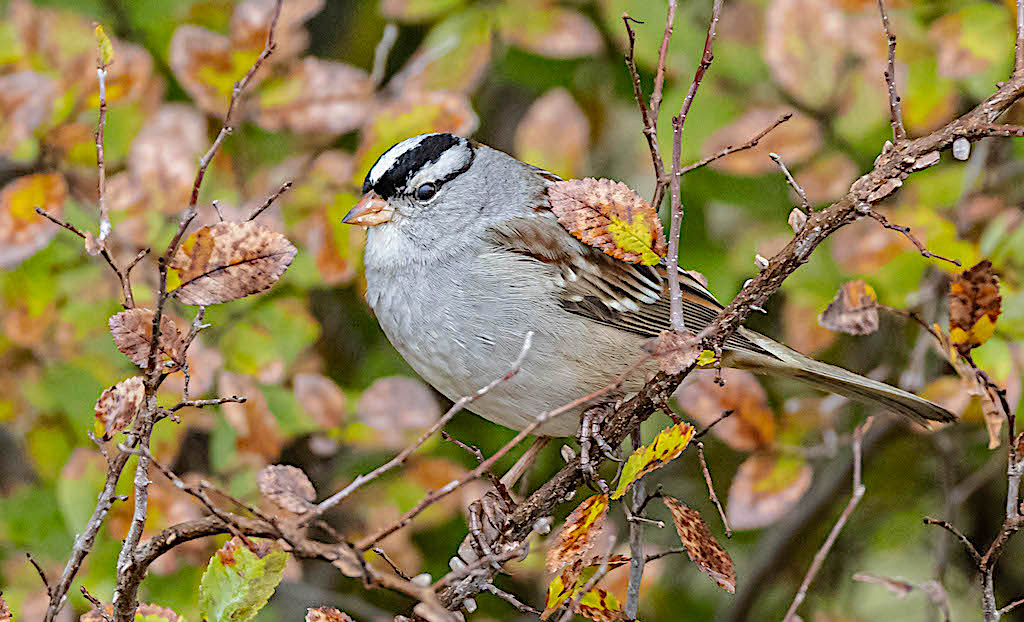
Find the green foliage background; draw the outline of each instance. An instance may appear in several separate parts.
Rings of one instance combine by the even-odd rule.
[[[645,91],[650,92],[666,7],[659,1],[329,0],[321,10],[280,33],[281,51],[248,100],[245,123],[228,140],[200,194],[204,223],[215,218],[208,204],[216,198],[228,215],[245,213],[291,177],[296,185],[265,218],[300,247],[298,257],[273,292],[209,309],[196,366],[202,393],[245,391],[254,400],[228,417],[220,409],[182,411],[180,424],[163,422],[154,434],[154,453],[179,473],[199,474],[252,501],[259,501],[254,476],[263,465],[280,462],[303,466],[323,497],[388,458],[444,407],[443,398],[388,389],[364,393],[379,377],[415,376],[385,340],[361,298],[361,233],[340,224],[369,165],[391,142],[422,131],[455,128],[566,175],[619,178],[649,197],[650,163],[623,58],[622,11],[637,19],[638,55]],[[886,49],[874,1],[727,0],[713,64],[685,125],[684,164],[751,136],[785,110],[797,114],[757,148],[688,175],[683,180],[685,219],[679,264],[703,272],[717,296],[727,301],[754,272],[754,253],[770,256],[788,239],[787,214],[796,202],[766,152],[778,151],[819,206],[837,198],[871,163],[891,134],[881,73]],[[56,0],[34,4],[0,1],[0,81],[30,71],[54,87],[41,119],[27,125],[12,114],[21,103],[0,93],[0,187],[33,174],[56,173],[67,185],[63,216],[85,229],[96,230],[92,20],[114,37],[115,60],[140,71],[111,91],[106,140],[108,173],[143,196],[112,201],[117,256],[123,261],[145,246],[165,244],[185,203],[172,174],[128,173],[142,159],[154,170],[194,164],[185,130],[159,133],[157,151],[142,152],[140,138],[164,103],[176,103],[199,125],[202,150],[216,133],[227,91],[263,45],[239,38],[231,0]],[[113,346],[105,320],[120,309],[118,287],[73,235],[51,232],[34,253],[0,272],[0,588],[21,621],[40,618],[46,595],[23,553],[30,552],[56,577],[103,484],[104,462],[87,436],[99,392],[137,371]],[[964,424],[935,436],[903,431],[886,436],[867,460],[866,495],[810,593],[805,620],[919,619],[933,614],[920,592],[903,601],[849,577],[859,570],[922,581],[942,577],[958,619],[977,616],[978,589],[961,551],[919,524],[922,514],[956,519],[979,542],[990,538],[1004,502],[1003,453],[988,451],[979,406],[964,402]],[[861,372],[877,370],[895,383],[913,359],[924,393],[953,404],[962,392],[951,369],[927,348],[915,355],[918,328],[888,316],[872,337],[837,337],[814,323],[843,281],[867,280],[884,304],[921,310],[940,323],[949,266],[924,259],[895,233],[861,221],[824,244],[750,325],[795,347]],[[1001,277],[1004,310],[993,339],[975,352],[975,360],[1020,401],[1024,323],[1021,142],[1010,139],[976,143],[972,160],[960,163],[944,152],[940,165],[912,176],[884,209],[893,221],[910,226],[932,251],[972,264],[988,257]],[[925,133],[980,101],[1010,71],[1013,39],[1011,2],[905,0],[891,4],[906,122],[911,135]],[[471,455],[435,439],[413,462],[331,514],[331,522],[347,536],[364,534],[474,464]],[[774,537],[774,527],[742,532],[723,544],[737,563],[739,592],[759,592],[750,619],[779,618],[847,495],[840,487],[835,503],[780,553],[763,585],[744,581]],[[260,620],[299,620],[307,606],[333,603],[363,621],[406,612],[410,604],[387,592],[370,591],[321,564],[294,564]],[[652,565],[641,608],[642,620],[731,618],[733,601],[678,555]],[[464,510],[480,489],[438,506],[384,545],[408,573],[441,576],[465,531]],[[671,154],[670,116],[679,108],[703,43],[710,2],[683,2],[675,22],[659,139],[663,153]],[[143,597],[198,620],[196,591],[205,562],[219,541],[185,545],[155,567],[143,585]],[[301,80],[301,58],[331,59],[369,72],[387,21],[399,24],[380,90],[350,78],[328,80],[364,112],[315,109],[321,93]],[[789,383],[764,382],[777,428],[775,450],[822,444],[822,403]],[[131,505],[118,503],[78,581],[108,600]],[[700,509],[717,535],[722,533],[691,454],[653,475],[673,495]],[[193,67],[173,55],[172,39],[184,23],[235,37],[229,54]],[[148,533],[200,514],[199,506],[165,482],[155,481]],[[539,607],[547,584],[540,544],[502,586]],[[464,413],[448,427],[453,436],[493,453],[512,433]],[[317,399],[296,395],[297,376],[326,375],[344,394],[344,406],[316,417]],[[710,439],[708,458],[723,494],[745,453]],[[943,492],[983,468],[990,476],[966,502],[951,508]],[[999,572],[1001,598],[1019,597],[1024,590],[1021,564],[1006,563]],[[57,49],[31,43],[15,11],[52,19],[40,30]],[[155,269],[147,260],[134,275],[139,306],[151,304]],[[517,612],[486,594],[474,619],[513,619]],[[558,450],[550,449],[529,481],[535,485],[559,467]],[[652,548],[675,546],[672,530],[647,529]],[[268,111],[290,106],[308,116],[274,124]],[[12,214],[27,198],[12,190],[0,202]],[[816,475],[843,458],[810,457]],[[346,114],[354,115],[343,130],[319,129]],[[190,308],[171,309],[182,328],[192,319]],[[656,417],[644,427],[647,440],[668,420]],[[76,614],[87,608],[76,587],[69,596]],[[624,572],[608,588],[624,599]],[[1005,559],[1021,559],[1019,540]],[[128,57],[125,42],[137,45],[138,56]],[[841,433],[857,419],[840,418]],[[170,386],[161,401],[177,401]],[[421,72],[401,79],[419,61]]]

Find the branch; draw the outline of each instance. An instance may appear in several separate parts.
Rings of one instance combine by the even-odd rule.
[[[962,543],[965,549],[969,554],[976,566],[980,566],[981,562],[981,556],[971,541],[961,532],[952,525],[946,521],[927,517],[923,517],[922,522],[927,525],[933,525],[938,526],[948,531]]]
[[[892,33],[890,29],[889,17],[883,0],[877,0],[882,20],[884,33],[887,39],[888,49],[887,67],[885,75],[888,90],[891,124],[893,131],[894,141],[898,142],[906,139],[907,135],[903,123],[901,107],[901,100],[898,95],[895,83],[895,57],[896,37]]]
[[[659,87],[663,85],[665,54],[669,37],[671,37],[676,5],[675,0],[670,0],[666,24],[665,35],[659,55],[659,64],[656,76],[656,87],[651,99],[652,107],[648,108],[644,101],[639,73],[635,64],[635,33],[630,26],[630,22],[640,23],[624,12],[622,16],[629,40],[626,64],[631,77],[635,100],[640,110],[644,136],[647,141],[655,174],[656,184],[651,204],[657,209],[662,199],[664,191],[664,163],[660,153],[657,136],[657,114],[653,110],[656,98],[660,110],[661,93]],[[657,82],[659,75],[662,82]]]
[[[925,245],[912,235],[910,227],[898,225],[890,223],[886,217],[880,213],[874,210],[870,210],[867,215],[880,223],[884,228],[896,231],[905,236],[918,250],[923,257],[928,258],[934,258],[948,262],[958,267],[962,266],[959,260],[949,258],[933,253],[927,249]]]
[[[627,588],[627,596],[623,611],[627,620],[637,620],[640,598],[640,589],[645,563],[643,535],[643,527],[641,521],[635,520],[629,520],[629,537],[630,553],[629,576]],[[646,487],[642,477],[633,484],[631,500],[624,503],[623,507],[628,510],[628,503],[632,503],[634,516],[640,517],[643,511],[643,506],[646,500]],[[631,434],[633,451],[639,449],[642,445],[639,425]]]
[[[797,619],[796,611],[805,599],[809,586],[817,574],[844,526],[863,496],[866,490],[862,482],[862,442],[864,434],[874,420],[870,417],[853,431],[853,488],[850,500],[821,547],[815,555],[794,599],[784,617],[782,622],[789,622]]]
[[[532,345],[533,331],[529,331],[526,336],[520,352],[507,373],[470,395],[461,397],[431,426],[415,441],[391,460],[368,473],[359,475],[347,486],[322,502],[304,516],[304,523],[314,519],[349,496],[356,490],[365,484],[371,482],[392,469],[405,463],[409,456],[469,404],[486,394],[497,386],[509,380],[517,374]]]
[[[740,151],[750,149],[758,145],[759,141],[778,126],[792,118],[792,113],[785,113],[778,118],[770,125],[746,142],[737,146],[729,145],[719,151],[696,162],[681,168],[678,174],[684,175],[692,171],[705,166],[719,159]]]
[[[247,221],[251,221],[255,219],[273,204],[277,199],[291,188],[294,183],[291,181],[287,181],[258,208],[247,218]]]
[[[107,108],[105,85],[107,73],[107,65],[103,60],[103,54],[99,53],[97,60],[97,76],[99,88],[99,109],[97,127],[95,134],[95,144],[97,156],[98,182],[98,199],[100,223],[98,243],[100,249],[105,248],[105,242],[112,229],[109,213],[109,208],[105,200],[104,134],[106,121],[106,106]],[[90,251],[87,237],[87,249],[90,254],[96,254]]]
[[[726,515],[714,489],[710,473],[705,459],[703,442],[698,442],[697,447],[699,459],[702,469],[706,484],[708,488],[710,499],[718,510],[724,526],[725,532],[727,537],[731,538],[732,531],[727,519]]]
[[[812,209],[805,191],[795,179],[779,155],[773,152],[768,155],[780,168],[785,178],[788,185],[797,193],[805,212],[811,212]]]

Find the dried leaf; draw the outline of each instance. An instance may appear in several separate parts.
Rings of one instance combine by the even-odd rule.
[[[14,268],[24,260],[48,245],[60,228],[38,214],[33,209],[38,206],[56,217],[61,216],[68,189],[63,177],[57,174],[31,174],[12,180],[0,190],[0,268]]]
[[[500,30],[507,41],[532,53],[546,57],[564,59],[595,55],[601,51],[603,47],[601,34],[589,20],[579,13],[570,9],[539,2],[518,2],[504,7],[499,16]]]
[[[280,64],[291,60],[302,52],[308,45],[308,34],[302,24],[324,9],[326,0],[289,0],[282,4],[275,32],[276,47],[268,62]],[[230,20],[230,32],[233,49],[262,50],[267,38],[269,23],[275,7],[275,0],[246,0],[237,4]]]
[[[352,618],[338,609],[331,607],[308,608],[304,622],[354,622]]]
[[[797,112],[785,123],[777,127],[759,141],[757,146],[715,161],[709,166],[731,175],[758,175],[778,172],[777,166],[767,155],[772,152],[782,154],[788,166],[795,166],[809,159],[821,149],[822,139],[820,128],[814,120]],[[744,144],[779,118],[782,114],[792,112],[789,108],[752,108],[728,125],[714,132],[703,144],[703,152],[716,153],[728,147]]]
[[[672,497],[663,496],[662,500],[671,512],[677,532],[688,553],[691,560],[695,563],[721,587],[730,593],[735,593],[735,568],[730,557],[713,536],[697,510],[690,508]]]
[[[290,512],[297,514],[302,514],[308,511],[312,506],[312,502],[316,497],[315,488],[301,468],[288,465],[268,465],[261,470],[256,478],[260,492],[278,506]]]
[[[534,101],[517,127],[515,137],[515,152],[518,158],[567,178],[575,177],[582,172],[585,156],[590,146],[590,131],[587,117],[568,91],[561,87],[552,89]]]
[[[904,598],[915,589],[915,585],[904,580],[881,576],[869,573],[857,573],[853,576],[853,580],[862,582],[875,584],[884,587],[900,599]]]
[[[235,446],[239,452],[255,454],[268,461],[277,459],[284,444],[284,440],[278,423],[258,386],[250,377],[223,371],[219,379],[218,388],[221,395],[246,397],[245,403],[227,403],[222,406],[223,412],[227,421],[236,433]]]
[[[948,336],[937,323],[932,326],[934,332],[938,337],[938,348],[940,352],[952,366],[965,384],[968,393],[979,398],[984,422],[989,436],[988,449],[997,449],[1001,444],[1001,430],[1005,418],[990,392],[985,387],[982,381],[971,366],[966,362],[959,353],[960,345],[954,344],[949,334]]]
[[[556,182],[549,187],[547,191],[552,210],[560,222],[573,236],[613,257],[632,263],[643,263],[651,266],[667,253],[667,246],[657,213],[647,202],[623,183],[605,179],[586,178],[582,180],[568,180]]]
[[[126,427],[132,421],[142,405],[145,395],[144,379],[140,376],[134,376],[124,380],[103,392],[95,404],[95,417],[104,430],[102,437],[104,441],[108,441],[118,432]]]
[[[345,394],[332,379],[318,374],[301,373],[294,376],[293,381],[293,386],[296,399],[302,408],[319,427],[327,429],[338,427],[343,423],[345,416]]]
[[[845,44],[848,36],[848,29],[844,13],[832,3],[819,0],[774,0],[765,11],[764,42],[764,58],[778,84],[795,98],[813,109],[827,105],[843,74],[841,70],[849,46]]]
[[[356,407],[356,411],[360,419],[369,426],[380,432],[380,439],[385,445],[398,447],[405,445],[404,434],[410,430],[420,430],[434,422],[441,414],[440,406],[433,392],[420,381],[406,377],[395,376],[377,379],[364,391]]]
[[[656,338],[647,342],[644,347],[656,357],[660,370],[668,374],[677,374],[684,371],[697,360],[699,356],[708,351],[700,351],[699,344],[694,334],[688,330],[681,333],[673,330],[665,330]],[[710,352],[712,360],[705,359],[705,364],[713,363],[714,354]]]
[[[116,314],[108,319],[108,325],[116,347],[134,363],[143,369],[147,368],[152,337],[153,311],[145,308],[134,308]],[[165,312],[161,317],[161,328],[158,342],[159,354],[156,362],[160,364],[165,360],[180,363],[184,354],[184,342],[176,324]]]
[[[991,337],[994,332],[995,324],[1001,312],[1001,297],[999,293],[999,281],[993,270],[992,262],[985,260],[956,276],[950,285],[949,296],[949,308],[950,338],[962,355],[967,355],[972,349],[981,345]]]
[[[853,335],[864,335],[874,333],[879,328],[879,321],[877,297],[873,288],[862,280],[844,282],[835,297],[818,319],[819,324],[827,329]]]
[[[150,603],[138,605],[134,622],[182,622],[182,617],[171,609]]]
[[[556,572],[583,559],[596,543],[596,539],[602,532],[607,513],[609,500],[607,494],[597,494],[586,499],[570,513],[547,554],[546,566],[549,571]]]
[[[732,410],[729,416],[715,424],[709,432],[737,451],[751,451],[771,445],[775,437],[775,426],[773,413],[764,390],[753,374],[743,370],[724,368],[720,370],[725,384],[721,387],[715,380],[718,371],[695,371],[675,394],[676,401],[702,426],[711,425],[725,413]]]
[[[267,82],[261,90],[258,101],[259,107],[256,122],[264,128],[273,131],[288,130],[293,132],[315,134],[329,138],[357,129],[368,119],[374,107],[374,86],[365,71],[343,63],[306,56],[286,77]]]
[[[568,599],[574,595],[583,569],[582,562],[578,562],[565,568],[560,574],[555,576],[549,584],[547,591],[545,609],[540,616],[540,620],[545,620],[553,613]],[[590,579],[588,578],[583,579],[584,583]],[[590,576],[594,575],[591,570]]]
[[[12,613],[8,605],[0,592],[0,622],[13,622],[14,618]]]
[[[624,465],[617,488],[612,495],[612,499],[617,499],[623,496],[632,484],[648,473],[662,467],[682,453],[693,436],[694,428],[689,424],[682,422],[661,431],[650,445],[637,448]]]
[[[785,336],[784,342],[790,347],[804,354],[811,355],[821,352],[834,343],[838,339],[838,334],[819,325],[817,321],[818,311],[813,304],[807,304],[788,296],[783,304],[782,316],[783,332]]]
[[[0,153],[21,161],[28,161],[35,157],[38,147],[35,137],[35,130],[50,120],[58,86],[55,80],[42,74],[31,71],[20,71],[0,76]]]
[[[283,235],[255,222],[223,222],[201,228],[187,239],[169,265],[178,271],[181,285],[172,292],[183,303],[191,305],[207,305],[220,303],[258,293],[270,288],[289,266],[297,251]]]
[[[191,24],[183,24],[176,29],[171,40],[168,59],[171,68],[178,81],[194,100],[204,111],[221,117],[226,113],[235,82],[242,78],[257,58],[263,46],[263,42],[246,47],[235,43],[228,37]],[[264,67],[254,75],[250,84],[255,85],[268,73]]]
[[[178,102],[161,106],[146,122],[132,143],[128,166],[131,177],[123,190],[116,188],[113,180],[122,175],[111,178],[109,191],[112,209],[127,209],[138,202],[143,209],[177,213],[188,203],[192,189],[198,159],[208,144],[206,118],[193,107]]]
[[[809,465],[797,457],[782,457],[769,454],[754,454],[741,464],[731,484],[728,498],[727,515],[731,527],[735,530],[755,529],[772,524],[788,512],[803,496],[811,484],[813,474]]]

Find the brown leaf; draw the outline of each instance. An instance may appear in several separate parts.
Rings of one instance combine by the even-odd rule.
[[[108,320],[109,328],[117,349],[124,354],[134,363],[144,369],[147,367],[152,337],[153,311],[145,308],[134,308],[116,314]],[[157,360],[158,365],[164,359],[174,362],[180,362],[184,352],[184,342],[176,324],[165,312],[161,317],[161,326],[158,346],[160,351]]]
[[[366,72],[358,68],[339,62],[306,57],[281,79],[266,83],[259,96],[259,108],[256,120],[263,128],[273,131],[287,130],[298,133],[318,134],[329,138],[359,128],[368,118],[374,107],[374,86]]]
[[[757,146],[717,160],[710,165],[717,170],[734,175],[757,175],[778,172],[777,166],[767,155],[772,152],[780,153],[787,165],[794,166],[809,159],[821,149],[822,138],[820,129],[815,121],[805,115],[796,113],[786,122],[776,128],[760,140]],[[783,114],[793,112],[788,107],[771,108],[753,108],[731,123],[713,133],[703,144],[703,152],[715,153],[729,147],[743,144],[762,131]]]
[[[656,338],[647,342],[644,347],[656,357],[660,370],[668,374],[677,374],[682,372],[695,362],[700,353],[700,343],[692,332],[688,330],[681,333],[673,330],[665,330]]]
[[[774,0],[765,12],[764,39],[764,59],[780,86],[798,100],[812,108],[819,108],[829,102],[843,74],[842,64],[848,54],[847,25],[843,12],[829,2],[818,0]]]
[[[608,509],[609,499],[607,494],[597,494],[586,499],[570,513],[547,553],[546,566],[549,571],[556,572],[583,559],[596,543],[597,538],[602,532]]]
[[[966,355],[974,348],[984,343],[993,334],[995,325],[1001,311],[1001,297],[999,291],[999,281],[989,260],[983,260],[976,265],[956,276],[950,285],[949,294],[949,310],[950,338],[962,355]]]
[[[725,385],[720,387],[715,381],[716,371],[699,370],[690,375],[690,379],[674,393],[677,401],[702,426],[710,425],[728,411],[734,412],[711,428],[711,433],[735,450],[750,451],[768,446],[773,442],[775,431],[773,412],[768,403],[766,393],[751,372],[723,367],[721,372]]]
[[[109,441],[115,433],[123,429],[132,421],[142,405],[145,395],[145,388],[142,376],[134,376],[124,380],[103,392],[95,404],[95,417],[104,427],[103,441]]]
[[[322,375],[316,374],[303,373],[294,375],[293,386],[296,399],[304,410],[319,427],[327,429],[338,427],[342,424],[345,418],[345,407],[346,401],[344,393],[333,380]]]
[[[268,62],[278,63],[287,62],[302,52],[308,45],[308,35],[304,23],[322,10],[326,0],[289,0],[283,3],[275,31],[275,47],[273,55],[268,58]],[[232,44],[235,49],[262,50],[266,40],[270,20],[276,0],[247,0],[236,5],[230,24],[230,29]]]
[[[133,140],[128,165],[131,181],[113,182],[118,176],[110,180],[108,189],[112,209],[126,209],[143,202],[143,209],[177,213],[187,204],[192,190],[198,159],[208,145],[206,118],[193,107],[178,102],[162,105],[147,121]],[[124,184],[123,189],[116,184]]]
[[[503,35],[510,42],[532,53],[553,58],[567,59],[593,55],[601,51],[603,47],[601,34],[590,21],[578,12],[565,8],[542,3],[520,2],[509,6],[502,12],[500,28]]]
[[[847,156],[841,153],[829,153],[818,157],[801,168],[798,174],[798,179],[806,194],[811,205],[838,200],[848,189],[857,176],[859,171],[857,164]]]
[[[255,222],[223,222],[201,228],[180,247],[170,266],[178,271],[182,284],[172,292],[181,302],[191,305],[205,305],[216,304],[258,293],[270,288],[289,266],[297,251],[283,235]]]
[[[875,584],[884,587],[900,599],[904,598],[915,589],[915,585],[903,580],[881,576],[869,573],[855,573],[852,580],[862,582]]]
[[[33,139],[36,128],[50,120],[53,103],[57,94],[57,83],[51,78],[32,71],[21,71],[0,76],[0,154],[12,156],[20,146]]]
[[[13,615],[8,605],[0,592],[0,622],[13,622]]]
[[[811,484],[813,474],[811,468],[801,459],[793,457],[781,457],[768,454],[754,454],[741,464],[730,486],[727,510],[728,521],[734,530],[756,529],[773,523],[787,513],[803,496]]]
[[[352,618],[338,609],[331,607],[321,607],[317,608],[311,608],[307,610],[305,622],[354,622]]]
[[[433,392],[420,381],[408,377],[392,376],[378,379],[363,392],[356,407],[357,414],[363,422],[380,432],[381,439],[386,446],[404,446],[404,433],[410,430],[421,430],[435,421],[441,414],[440,407]]]
[[[614,595],[604,589],[596,587],[584,594],[576,608],[577,613],[595,622],[615,622],[623,619],[621,607]]]
[[[306,474],[299,468],[287,465],[268,465],[259,472],[257,481],[260,492],[278,506],[290,512],[297,514],[303,514],[313,507],[312,502],[316,497],[316,491]]]
[[[33,209],[38,206],[57,217],[61,216],[68,189],[63,177],[57,174],[39,173],[17,178],[5,185],[0,192],[0,268],[14,268],[24,260],[48,245],[60,228],[36,213]]]
[[[878,331],[879,321],[877,298],[873,288],[862,280],[844,282],[835,297],[818,319],[819,324],[827,329],[853,335],[865,335]]]
[[[246,403],[226,403],[222,407],[226,419],[236,433],[235,445],[240,452],[254,454],[266,460],[273,460],[277,459],[284,444],[284,440],[277,422],[257,384],[249,377],[224,371],[220,377],[218,385],[220,395],[246,397]]]
[[[730,593],[735,593],[735,569],[732,561],[728,554],[713,536],[697,510],[688,507],[673,497],[663,496],[662,500],[671,512],[677,532],[688,553],[691,560],[695,563],[721,587]]]
[[[534,101],[520,122],[515,134],[515,152],[518,158],[567,178],[578,176],[583,170],[585,156],[588,151],[590,142],[590,127],[586,116],[567,89],[559,88],[552,89]]]
[[[818,311],[813,305],[800,302],[788,296],[783,305],[782,316],[783,330],[785,337],[784,343],[801,353],[812,355],[824,350],[834,343],[838,337],[837,333],[820,326],[817,322]]]
[[[896,235],[880,226],[873,219],[865,218],[844,227],[837,231],[831,245],[831,252],[834,259],[845,272],[859,274],[870,274],[878,271],[894,259],[913,247],[903,236]]]
[[[85,613],[79,618],[79,622],[105,622],[106,618],[95,607]],[[108,603],[104,603],[103,607],[107,614],[112,618],[113,610],[113,605]]]
[[[633,263],[639,263],[644,260],[644,254],[638,250],[625,250],[609,229],[616,223],[627,223],[634,226],[643,225],[646,239],[641,241],[657,255],[663,258],[667,251],[667,245],[657,213],[651,205],[623,183],[605,179],[584,178],[555,182],[547,190],[552,210],[560,222],[573,236],[613,257]]]

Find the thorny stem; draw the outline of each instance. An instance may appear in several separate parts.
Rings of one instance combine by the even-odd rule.
[[[796,595],[782,621],[789,622],[796,619],[795,613],[806,597],[810,585],[817,574],[844,526],[863,496],[866,490],[862,482],[862,443],[863,435],[870,426],[873,420],[870,416],[862,425],[857,427],[853,434],[853,490],[849,502],[830,532],[821,548],[817,551]]]

